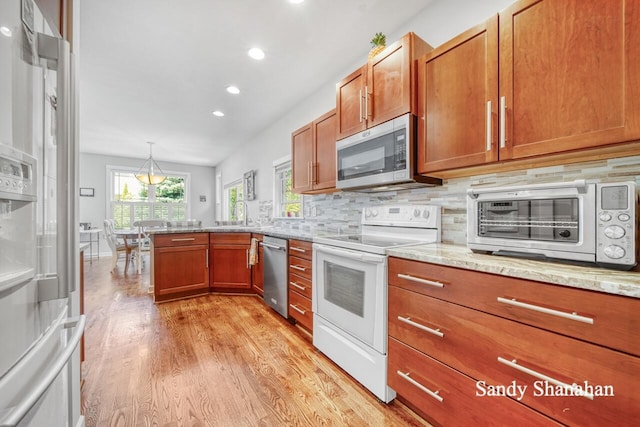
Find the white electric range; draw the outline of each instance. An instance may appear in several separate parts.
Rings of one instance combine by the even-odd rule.
[[[410,245],[439,242],[441,238],[441,210],[440,206],[418,205],[382,205],[362,210],[361,234],[328,236],[314,238],[313,251],[313,297],[312,304],[314,316],[313,337],[314,345],[384,402],[389,402],[395,398],[395,392],[387,386],[387,249]]]

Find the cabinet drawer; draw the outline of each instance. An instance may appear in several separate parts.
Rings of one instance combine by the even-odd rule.
[[[507,318],[640,356],[640,315],[640,299],[608,294],[486,273],[396,258],[391,257],[389,263],[389,284],[397,286]]]
[[[289,277],[289,290],[296,292],[305,297],[311,300],[312,296],[312,282],[311,280],[290,272]]]
[[[289,274],[294,274],[307,279],[312,280],[312,262],[309,260],[296,257],[289,255]]]
[[[251,233],[210,233],[210,244],[250,244],[251,238]]]
[[[640,376],[640,358],[529,326],[396,287],[389,286],[389,335],[478,380],[483,380],[490,384],[507,386],[513,382],[528,387],[522,402],[564,423],[580,425],[620,425],[640,417],[640,396],[634,384]],[[579,396],[547,396],[537,393],[540,387],[553,386],[554,379],[566,384],[589,384],[602,390],[609,385],[616,396],[595,396],[592,400]],[[550,382],[545,384],[545,377],[551,377]]]
[[[305,241],[291,239],[289,242],[289,255],[309,260],[312,260],[312,243]]]
[[[313,315],[312,311],[311,300],[302,296],[296,292],[289,291],[288,295],[289,299],[288,303],[289,305],[288,314],[304,327],[310,331],[313,331]]]
[[[476,381],[390,337],[388,345],[388,385],[432,421],[438,424],[446,426],[494,425],[498,426],[511,425],[543,426],[559,424],[512,399],[502,396],[490,397],[476,397]]]
[[[192,245],[209,245],[209,233],[176,233],[174,234],[162,234],[152,235],[153,239],[153,243],[155,247],[179,246]]]

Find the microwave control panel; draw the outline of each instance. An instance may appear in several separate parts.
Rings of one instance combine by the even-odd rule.
[[[604,266],[611,265],[632,265],[636,264],[637,248],[637,208],[638,200],[635,183],[608,183],[598,184],[596,217],[597,225],[597,240],[596,261]]]

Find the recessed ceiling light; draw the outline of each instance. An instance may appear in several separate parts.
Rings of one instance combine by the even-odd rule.
[[[0,29],[0,33],[5,36],[7,37],[11,37],[12,36],[12,32],[9,28],[5,26],[1,26]]]
[[[224,113],[218,110],[217,110],[213,112],[213,115],[219,117],[223,117],[224,115]]]
[[[227,92],[228,92],[232,94],[239,94],[240,92],[239,88],[238,88],[235,86],[229,86],[226,88]]]
[[[295,4],[299,4],[303,2],[305,0],[289,0],[290,3]]]
[[[252,48],[248,51],[248,55],[252,58],[258,60],[262,60],[265,56],[264,52],[261,49],[257,48]]]

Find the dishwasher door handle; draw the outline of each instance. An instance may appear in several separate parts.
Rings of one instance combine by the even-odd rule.
[[[277,250],[286,250],[286,247],[279,246],[266,243],[262,242],[259,243],[259,244],[264,247]]]

